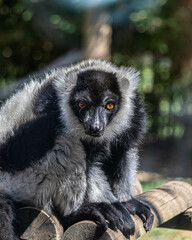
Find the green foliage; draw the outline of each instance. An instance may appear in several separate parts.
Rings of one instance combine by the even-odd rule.
[[[143,192],[145,192],[156,187],[157,187],[170,181],[180,181],[189,182],[187,183],[192,184],[192,178],[159,178],[157,179],[156,179],[152,181],[147,181],[141,182]]]
[[[163,178],[162,179],[158,179],[153,181],[147,182],[142,182],[142,186],[143,192],[144,192],[159,186],[167,182],[168,182],[168,180]]]
[[[153,229],[145,235],[144,236],[139,238],[139,240],[172,240],[191,240],[191,236],[189,230],[186,234],[185,232],[187,231],[182,231],[173,229],[163,228],[157,228]]]
[[[21,0],[16,1],[0,1],[0,20],[2,24],[0,24],[0,60],[1,64],[0,69],[0,87],[2,87],[6,84],[39,69],[44,67],[57,57],[60,56],[68,50],[73,48],[74,46],[79,47],[79,27],[78,23],[80,16],[76,18],[69,12],[64,12],[56,14],[53,7],[47,7],[48,2],[43,2],[39,5],[33,4],[29,1]]]
[[[113,42],[113,53],[112,57],[114,62],[119,65],[134,65],[140,70],[142,79],[139,91],[143,94],[149,118],[148,124],[149,132],[149,140],[154,141],[158,138],[163,139],[170,137],[181,138],[185,133],[185,128],[183,123],[179,120],[181,116],[191,114],[192,105],[190,96],[192,91],[191,70],[191,62],[192,52],[190,40],[192,40],[192,31],[190,27],[192,19],[192,15],[186,0],[182,1],[160,0],[158,8],[149,8],[140,10],[133,12],[129,15],[130,22],[122,29],[114,33]],[[124,37],[118,38],[122,35]]]

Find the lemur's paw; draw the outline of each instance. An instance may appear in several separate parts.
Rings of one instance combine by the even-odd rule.
[[[123,204],[129,211],[129,212],[133,215],[137,214],[141,219],[143,222],[144,227],[146,231],[148,231],[152,228],[154,217],[154,216],[149,207],[143,203],[138,200],[134,198],[132,198],[132,199],[126,202],[123,202]]]
[[[108,227],[115,231],[119,230],[123,233],[125,237],[129,238],[129,236],[134,234],[135,230],[135,226],[133,221],[128,210],[122,204],[118,202],[111,204],[106,203],[102,202],[103,203],[93,203],[85,204],[79,209],[65,218],[65,222],[66,222],[68,226],[67,227],[77,222],[84,220],[90,220],[94,221],[98,223],[102,233],[108,229]]]
[[[135,232],[135,225],[131,217],[130,213],[123,204],[119,202],[116,202],[112,204],[121,214],[123,216],[121,217],[123,222],[122,223],[119,227],[118,227],[121,232],[123,233],[126,238],[129,238],[129,236],[134,234]]]
[[[121,203],[117,202],[111,204],[105,203],[93,203],[95,204],[94,208],[95,206],[94,212],[99,212],[100,216],[102,216],[102,223],[100,220],[99,223],[104,227],[105,227],[103,223],[107,221],[108,225],[112,230],[117,231],[118,229],[123,233],[125,237],[129,238],[129,236],[134,234],[135,230],[135,225],[131,217],[129,212]]]

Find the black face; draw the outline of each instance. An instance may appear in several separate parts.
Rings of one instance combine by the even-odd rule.
[[[116,77],[114,74],[101,71],[90,70],[82,73],[78,75],[77,83],[75,88],[74,88],[70,97],[70,103],[75,114],[83,125],[85,130],[85,133],[94,137],[100,137],[104,132],[106,126],[110,122],[117,112],[119,108],[120,102],[120,92]]]

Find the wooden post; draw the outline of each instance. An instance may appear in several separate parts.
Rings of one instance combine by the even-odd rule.
[[[138,199],[150,206],[154,214],[154,221],[153,228],[159,226],[164,223],[185,211],[188,208],[192,207],[192,186],[188,183],[180,181],[172,181],[165,184],[141,194],[136,197]],[[96,233],[97,229],[97,225],[90,221],[84,221],[75,224],[66,230],[61,240],[94,240]],[[108,229],[99,240],[124,240],[126,239],[120,231],[115,232],[110,229]],[[134,221],[136,226],[136,231],[134,235],[135,236],[131,236],[131,240],[138,238],[146,233],[143,227],[143,224],[141,220],[138,216],[133,216]]]
[[[110,60],[111,56],[111,41],[112,29],[109,16],[106,9],[103,9],[99,8],[97,9],[91,9],[87,10],[85,17],[84,30],[83,29],[84,35],[83,39],[84,43],[84,52],[85,50],[84,59],[93,58],[105,60]]]

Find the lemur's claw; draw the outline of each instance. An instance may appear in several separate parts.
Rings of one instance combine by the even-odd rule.
[[[125,207],[129,210],[129,212],[133,215],[137,214],[141,219],[143,221],[143,225],[146,231],[148,231],[152,228],[154,217],[154,216],[149,207],[143,203],[138,200],[134,198],[132,198],[132,199],[128,201],[123,203]]]

